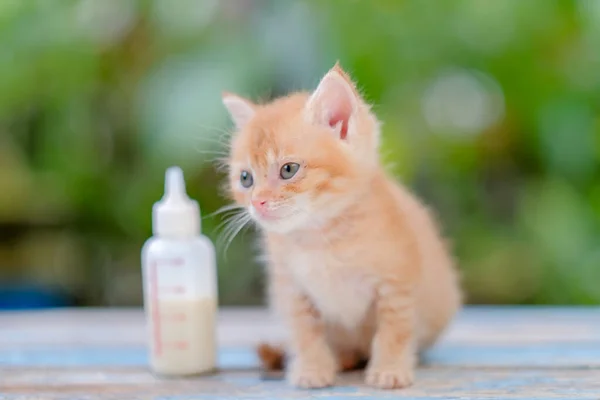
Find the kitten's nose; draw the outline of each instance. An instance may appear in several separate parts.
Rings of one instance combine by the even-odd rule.
[[[252,202],[253,207],[258,211],[262,212],[266,211],[267,205],[267,200],[261,199],[263,198],[259,198],[257,199],[253,199]]]

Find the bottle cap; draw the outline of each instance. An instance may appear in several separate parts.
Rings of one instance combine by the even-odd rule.
[[[200,210],[197,202],[189,198],[186,192],[185,183],[182,170],[178,167],[174,167],[167,168],[165,176],[165,192],[161,200],[155,203],[153,207],[153,234],[157,236],[170,237],[188,237],[200,235]]]

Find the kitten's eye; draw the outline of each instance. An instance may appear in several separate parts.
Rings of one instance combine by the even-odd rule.
[[[253,178],[251,173],[245,170],[241,172],[240,177],[240,181],[241,185],[245,188],[250,188],[253,184]]]
[[[280,175],[282,179],[286,180],[291,178],[296,174],[299,169],[300,165],[296,163],[285,163],[287,164],[283,165],[280,171]]]

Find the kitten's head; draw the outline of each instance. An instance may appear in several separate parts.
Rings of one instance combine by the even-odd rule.
[[[246,207],[252,217],[266,230],[283,233],[301,229],[314,228],[339,214],[358,195],[366,190],[369,177],[378,168],[379,125],[346,73],[336,64],[322,79],[313,93],[297,93],[277,99],[268,104],[258,105],[239,96],[227,93],[223,94],[223,102],[236,125],[236,132],[233,136],[229,158],[229,187],[231,195],[237,203]]]

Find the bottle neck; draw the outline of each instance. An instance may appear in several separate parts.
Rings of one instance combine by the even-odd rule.
[[[164,239],[175,240],[188,240],[196,238],[202,235],[199,230],[193,231],[171,231],[157,230],[153,231],[153,235],[158,238]]]
[[[153,232],[155,236],[177,238],[190,238],[200,235],[201,227],[199,213],[193,212],[195,210],[183,209],[174,209],[154,207],[153,212]]]

